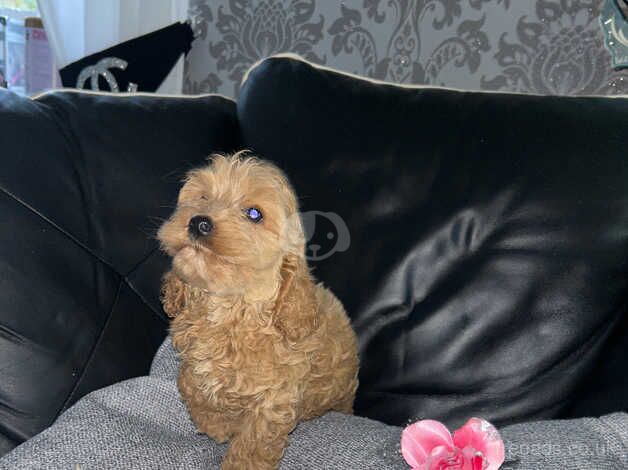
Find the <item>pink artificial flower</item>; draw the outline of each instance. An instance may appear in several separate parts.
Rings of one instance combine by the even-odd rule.
[[[497,430],[487,421],[477,418],[472,418],[463,426],[453,433],[453,438],[449,431],[442,423],[432,420],[421,420],[405,428],[401,438],[401,451],[404,458],[413,470],[498,470],[505,460],[505,450],[503,442]]]

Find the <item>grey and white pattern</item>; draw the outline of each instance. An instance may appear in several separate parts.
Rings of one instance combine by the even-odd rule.
[[[198,36],[186,61],[185,93],[218,92],[235,98],[245,71],[258,60],[279,52],[294,52],[311,61],[364,76],[400,83],[427,84],[466,89],[515,91],[538,94],[628,94],[628,70],[613,70],[599,21],[603,0],[347,0],[343,1],[283,0],[191,0],[190,16]]]
[[[628,74],[612,73],[610,54],[604,48],[604,39],[599,21],[601,0],[538,0],[534,17],[522,17],[518,20],[514,34],[504,34],[500,38],[495,57],[501,69],[500,73],[492,79],[482,79],[481,88],[492,89],[504,89],[532,93],[565,95],[576,94],[606,94],[625,93],[628,89]]]

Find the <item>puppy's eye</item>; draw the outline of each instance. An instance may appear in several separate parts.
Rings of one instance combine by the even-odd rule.
[[[244,210],[245,214],[249,220],[255,223],[258,223],[262,221],[263,217],[262,213],[258,208],[254,207],[251,207]]]
[[[202,200],[206,200],[204,201],[208,200],[207,196],[203,195],[199,198]]]

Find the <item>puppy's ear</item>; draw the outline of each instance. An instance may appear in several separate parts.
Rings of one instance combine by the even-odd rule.
[[[318,325],[318,312],[315,294],[315,286],[308,269],[305,259],[301,256],[290,253],[284,257],[280,273],[281,277],[281,283],[273,314],[273,322],[278,331],[288,340],[294,342],[301,340],[313,332]]]
[[[181,280],[171,271],[163,276],[161,291],[161,298],[163,309],[169,318],[174,318],[181,312],[185,305],[185,286]]]

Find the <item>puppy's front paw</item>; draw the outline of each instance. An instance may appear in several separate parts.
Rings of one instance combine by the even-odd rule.
[[[274,470],[278,467],[288,440],[288,435],[296,425],[296,421],[284,418],[294,415],[294,410],[289,406],[283,406],[275,405],[244,421],[241,427],[231,440],[228,450],[220,470]]]
[[[204,416],[203,420],[194,420],[196,426],[199,433],[205,434],[212,439],[219,443],[226,443],[233,435],[233,425],[223,420],[219,413],[213,413],[208,416]]]
[[[213,428],[212,429],[198,430],[199,433],[205,434],[209,437],[215,441],[220,444],[227,442],[233,435],[225,429],[219,430],[221,429]]]

